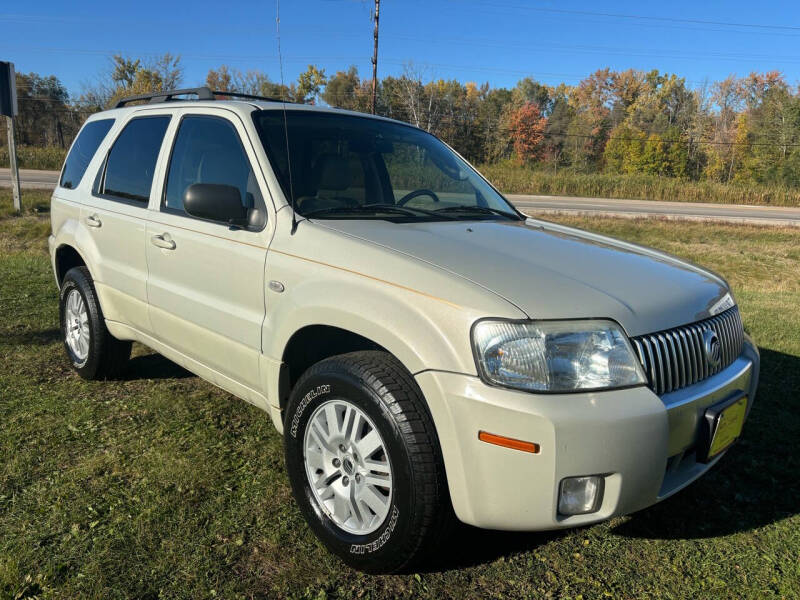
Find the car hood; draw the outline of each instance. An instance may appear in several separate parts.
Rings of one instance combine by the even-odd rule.
[[[652,249],[571,228],[532,219],[525,221],[459,221],[408,223],[395,223],[379,220],[333,220],[315,221],[320,225],[415,258],[458,275],[504,298],[533,319],[610,318],[620,323],[631,336],[658,331],[707,318],[729,291],[726,282],[715,274],[672,256]]]

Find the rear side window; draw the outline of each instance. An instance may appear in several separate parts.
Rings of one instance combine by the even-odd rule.
[[[69,189],[77,188],[92,158],[113,124],[115,119],[104,119],[89,122],[84,126],[72,147],[67,158],[61,175],[60,186]]]
[[[170,116],[155,116],[132,119],[117,138],[108,156],[104,175],[100,187],[100,193],[135,202],[148,203],[152,182],[158,156],[165,132],[170,120]]]

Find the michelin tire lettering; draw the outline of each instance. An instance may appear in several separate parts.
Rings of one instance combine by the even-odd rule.
[[[329,393],[331,388],[329,384],[323,384],[308,392],[298,406],[297,410],[292,420],[291,433],[292,437],[296,438],[300,419],[305,409],[310,402],[321,395]]]
[[[374,541],[367,544],[354,544],[350,546],[350,554],[359,554],[372,553],[378,550],[388,542],[396,526],[397,521],[399,517],[399,509],[394,505],[391,517],[386,527],[379,537]]]

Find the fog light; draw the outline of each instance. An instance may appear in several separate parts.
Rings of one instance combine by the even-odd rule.
[[[558,507],[558,512],[563,515],[576,515],[596,512],[599,508],[602,500],[604,479],[602,476],[583,476],[567,478],[561,480]]]

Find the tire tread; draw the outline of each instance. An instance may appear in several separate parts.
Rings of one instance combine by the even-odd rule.
[[[85,297],[90,319],[93,323],[94,334],[91,339],[90,356],[91,362],[91,353],[95,354],[97,359],[92,368],[88,362],[85,367],[77,370],[83,378],[95,380],[116,379],[124,372],[131,354],[132,345],[130,341],[119,340],[112,336],[106,326],[102,310],[90,272],[84,265],[70,269],[64,276],[64,282],[71,280]]]
[[[302,387],[305,379],[328,372],[333,369],[346,371],[375,392],[381,399],[386,409],[391,412],[405,443],[412,466],[414,485],[419,501],[416,505],[422,507],[422,514],[414,516],[419,520],[416,526],[417,535],[407,543],[403,550],[395,555],[392,565],[386,565],[391,572],[403,572],[429,557],[430,553],[448,536],[455,520],[450,500],[440,445],[434,423],[419,387],[413,377],[395,357],[385,352],[368,350],[339,355],[321,361],[307,370],[298,382],[298,387]]]

